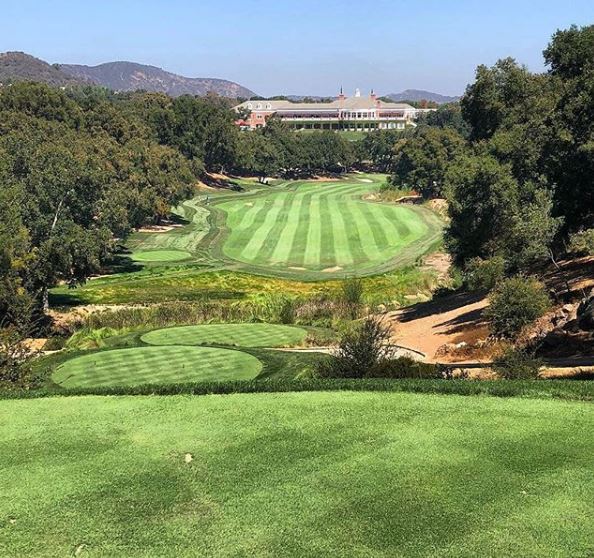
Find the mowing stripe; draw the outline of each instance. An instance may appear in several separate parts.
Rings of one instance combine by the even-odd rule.
[[[399,232],[398,228],[395,223],[397,216],[394,212],[394,208],[389,206],[378,206],[377,217],[379,223],[386,233],[388,239],[388,243],[386,246],[386,251],[388,251],[392,248],[402,246],[403,241]]]
[[[366,263],[368,260],[367,256],[363,248],[364,237],[360,236],[356,218],[352,211],[353,200],[347,200],[342,203],[342,212],[344,215],[345,222],[348,223],[348,230],[347,232],[350,252],[354,261],[357,265]],[[340,261],[337,265],[341,265]]]
[[[263,262],[272,263],[272,259],[271,257],[276,247],[278,240],[282,234],[287,222],[288,216],[291,211],[293,200],[295,196],[294,192],[288,192],[279,210],[277,217],[273,223],[271,230],[267,235],[260,249],[257,254],[257,258]]]
[[[321,251],[320,268],[327,268],[332,266],[334,261],[334,234],[332,226],[329,226],[329,219],[328,217],[331,211],[329,197],[324,195],[321,199],[320,210],[323,220],[323,224],[321,242]]]
[[[272,202],[272,207],[269,208],[262,223],[251,237],[241,253],[242,257],[249,259],[257,259],[257,256],[266,238],[270,232],[281,209],[289,193],[284,192],[278,194]]]
[[[271,259],[272,263],[287,263],[290,255],[290,251],[293,244],[299,221],[301,208],[305,194],[300,192],[293,197],[287,213],[287,218],[284,229],[279,234]]]
[[[376,222],[373,219],[370,221],[367,214],[362,210],[362,206],[366,204],[359,201],[354,201],[348,204],[349,206],[358,230],[359,236],[362,240],[359,244],[366,256],[366,261],[376,261],[381,259],[381,252],[376,242],[375,236],[374,236],[371,224]]]
[[[309,227],[307,235],[307,239],[303,262],[305,267],[319,267],[320,263],[321,241],[321,231],[322,225],[320,217],[320,195],[314,195],[310,197],[309,212]]]
[[[340,266],[353,264],[353,260],[349,245],[349,241],[347,236],[345,224],[342,211],[333,204],[334,206],[330,208],[330,220],[334,235],[334,251],[333,263]],[[330,203],[334,202],[334,199],[329,199]]]
[[[296,266],[301,266],[303,263],[303,256],[305,252],[307,238],[309,211],[310,199],[314,192],[308,192],[304,197],[300,207],[299,218],[295,235],[287,256],[287,262]]]
[[[383,252],[382,248],[389,244],[385,232],[378,219],[378,213],[377,206],[369,203],[361,202],[359,206],[362,212],[365,214],[366,218],[370,224],[375,243],[378,248],[379,253],[382,254]]]

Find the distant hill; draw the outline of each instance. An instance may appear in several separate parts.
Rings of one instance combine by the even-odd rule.
[[[424,100],[428,101],[432,101],[436,103],[441,104],[458,101],[461,98],[457,96],[447,96],[423,90],[408,89],[399,93],[393,93],[385,95],[386,98],[389,98],[395,102],[406,101],[420,101]]]
[[[0,54],[0,84],[8,84],[20,81],[34,81],[43,82],[53,86],[63,86],[80,84],[79,80],[44,61],[22,52],[6,52]]]
[[[255,96],[254,92],[236,83],[227,80],[208,78],[190,78],[168,72],[158,67],[130,62],[112,62],[93,66],[70,64],[62,64],[58,66],[61,71],[75,79],[92,82],[116,91],[125,91],[142,90],[165,93],[172,96],[177,96],[185,94],[196,95],[204,95],[211,92],[227,97],[235,98],[239,97],[248,98]]]

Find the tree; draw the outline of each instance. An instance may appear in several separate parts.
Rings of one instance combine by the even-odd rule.
[[[442,196],[444,192],[445,175],[450,163],[463,153],[465,145],[463,138],[452,129],[424,128],[418,134],[396,146],[395,152],[394,172],[390,179],[391,184],[400,188],[408,188],[416,190],[425,198],[433,198]]]
[[[487,155],[467,155],[459,158],[448,170],[445,179],[449,204],[450,223],[445,233],[446,245],[457,263],[462,266],[467,259],[478,257],[487,260],[502,250],[507,233],[513,225],[519,198],[518,184],[512,175],[509,167],[498,162],[494,157]]]

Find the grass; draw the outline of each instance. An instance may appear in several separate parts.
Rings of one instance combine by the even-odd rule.
[[[246,347],[277,347],[297,345],[303,343],[307,333],[304,329],[285,325],[258,323],[251,324],[208,324],[193,326],[174,327],[154,330],[145,334],[140,338],[143,342],[153,345],[195,345],[208,344],[231,345]]]
[[[455,397],[393,393],[358,393],[348,392],[186,397],[78,397],[4,401],[0,405],[0,466],[4,474],[0,489],[0,555],[8,557],[35,556],[331,556],[589,556],[594,546],[592,522],[594,485],[594,438],[589,435],[594,426],[591,404],[560,401]]]
[[[250,379],[258,375],[262,368],[262,363],[256,358],[248,354],[238,351],[215,348],[173,346],[169,347],[140,347],[102,351],[71,358],[58,366],[52,376],[52,381],[64,388],[86,388],[193,382],[200,381],[216,381]]]
[[[296,182],[283,187],[262,191],[248,197],[220,198],[214,205],[226,214],[225,227],[229,230],[222,240],[222,252],[226,258],[245,264],[255,271],[312,280],[347,274],[369,274],[412,263],[440,238],[443,223],[432,212],[422,207],[373,203],[363,200],[364,195],[377,191],[379,182],[384,179],[373,175],[363,175],[332,183]]]
[[[151,251],[179,251],[193,255],[198,249],[202,240],[210,229],[208,222],[209,210],[205,204],[207,194],[201,194],[183,203],[173,210],[173,216],[178,225],[184,225],[165,232],[137,232],[128,240],[128,245],[134,252]]]
[[[293,296],[339,293],[341,281],[335,280],[308,282],[229,271],[205,271],[199,267],[185,266],[161,266],[133,273],[125,273],[94,279],[75,289],[62,286],[52,289],[50,295],[50,302],[53,307],[87,304],[138,304],[172,302],[177,300],[191,302],[220,300],[227,301],[252,300],[266,294],[281,294]],[[404,303],[405,296],[421,292],[427,294],[435,281],[431,273],[412,267],[363,279],[366,292],[382,299],[382,302],[397,300]]]
[[[192,256],[189,252],[178,250],[168,250],[164,249],[162,250],[142,250],[133,252],[131,256],[132,260],[139,262],[167,262],[185,260],[191,258]]]

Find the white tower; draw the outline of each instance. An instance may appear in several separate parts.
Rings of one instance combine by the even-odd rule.
[[[360,97],[361,95],[360,89],[358,87],[355,92],[355,97]]]

